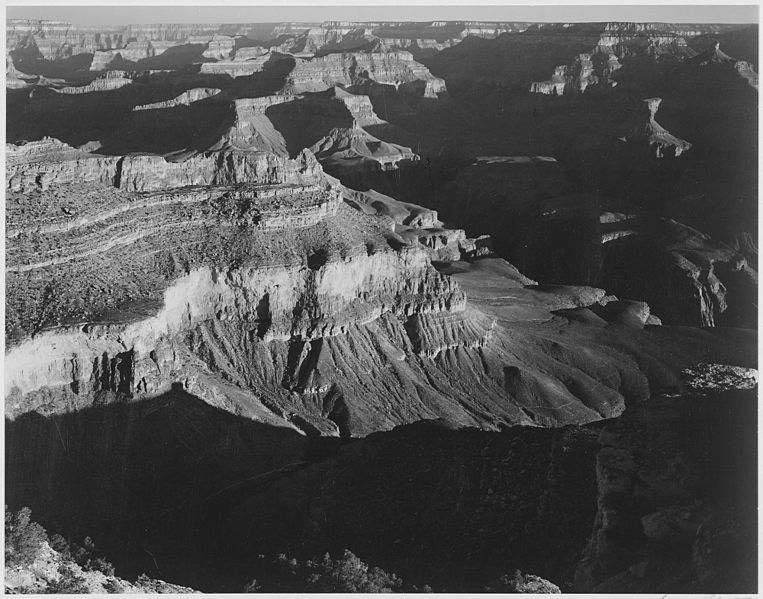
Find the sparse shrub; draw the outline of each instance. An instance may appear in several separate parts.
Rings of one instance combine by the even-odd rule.
[[[349,550],[345,550],[341,558],[337,560],[332,560],[329,554],[325,555],[317,570],[313,589],[320,592],[380,593],[385,592],[392,592],[402,586],[402,581],[394,574],[390,574],[377,567],[370,567],[362,561]]]
[[[95,555],[96,548],[94,543],[89,536],[84,539],[82,547],[76,543],[69,541],[59,534],[54,534],[50,540],[50,546],[59,553],[63,559],[74,561],[86,571],[99,571],[108,576],[115,576],[115,570],[113,564],[104,558]]]
[[[504,574],[485,588],[485,592],[502,593],[537,593],[548,594],[561,592],[559,588],[554,584],[538,576],[531,574],[523,574],[520,570],[515,570],[513,575]]]
[[[58,552],[63,558],[67,559],[71,559],[71,549],[69,544],[67,540],[61,535],[56,533],[51,536],[49,540],[49,544],[51,548]]]
[[[142,592],[152,594],[163,593],[167,593],[167,583],[160,580],[150,578],[150,577],[143,572],[138,578],[134,584],[141,589]]]
[[[45,594],[81,594],[90,593],[84,578],[76,572],[70,562],[64,562],[58,567],[59,579],[48,584],[45,590]]]
[[[109,578],[103,585],[104,589],[107,593],[112,594],[120,594],[125,592],[123,585],[115,578]]]
[[[340,558],[332,559],[328,553],[319,559],[302,561],[280,554],[275,561],[275,567],[268,574],[268,580],[252,580],[245,588],[245,592],[325,592],[348,593],[378,593],[401,592],[403,588],[403,582],[400,578],[377,567],[371,567],[362,561],[349,550],[345,550]]]
[[[5,509],[5,567],[24,566],[32,563],[43,544],[49,540],[44,528],[37,523],[31,521],[31,511],[27,506],[14,513],[9,511],[6,504]]]

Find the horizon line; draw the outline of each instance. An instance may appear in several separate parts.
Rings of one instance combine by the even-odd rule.
[[[6,5],[6,22],[19,20],[63,22],[80,26],[117,26],[171,24],[194,25],[277,24],[281,23],[320,24],[332,22],[379,23],[483,22],[488,23],[563,23],[586,24],[615,22],[628,23],[689,25],[758,25],[760,8],[758,4],[714,5],[707,4],[641,5],[574,5],[570,4],[540,5],[454,5],[444,0],[441,5],[414,5],[403,2],[395,6],[363,4],[357,0],[355,5],[329,5],[311,4],[304,0],[305,4],[300,6],[287,4],[271,5],[255,4],[218,6],[195,4],[131,5],[127,4],[73,5]],[[394,8],[394,18],[390,19],[390,8]]]

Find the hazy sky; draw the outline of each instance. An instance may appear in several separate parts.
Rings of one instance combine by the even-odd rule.
[[[492,6],[444,5],[416,6],[399,2],[383,6],[373,5],[335,6],[321,5],[315,2],[305,6],[251,6],[227,6],[142,5],[111,5],[101,6],[7,6],[6,18],[19,18],[61,20],[82,24],[199,23],[269,22],[290,21],[317,22],[329,20],[392,21],[467,20],[529,21],[583,22],[590,21],[645,21],[699,23],[704,22],[727,23],[758,23],[759,9],[757,5],[588,5],[580,6],[566,4],[539,6],[496,5]]]

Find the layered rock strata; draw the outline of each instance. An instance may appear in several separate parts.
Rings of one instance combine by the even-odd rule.
[[[652,150],[657,158],[670,157],[677,157],[692,148],[692,144],[671,134],[654,119],[662,100],[661,98],[649,98],[644,100],[641,107],[633,111],[633,115],[627,124],[623,126],[623,134],[618,138],[627,143],[646,145]]]
[[[74,25],[61,21],[48,21],[9,19],[6,25],[6,44],[9,49],[27,46],[34,46],[43,58],[51,61],[65,58],[82,53],[94,53],[95,51],[120,47],[126,42],[127,38],[124,34],[124,28],[118,26],[114,27]]]
[[[38,76],[29,75],[16,69],[13,58],[7,54],[6,59],[6,89],[19,89],[28,87],[38,81]]]
[[[491,254],[489,237],[483,236],[477,239],[469,239],[463,230],[445,228],[443,223],[438,218],[437,212],[414,204],[402,202],[373,190],[359,191],[342,186],[342,196],[346,203],[366,214],[392,218],[395,224],[395,232],[408,243],[419,244],[429,252],[432,260],[449,261],[487,256]]]
[[[103,50],[97,50],[93,53],[93,57],[90,69],[92,71],[107,70],[112,63],[123,61],[135,62],[159,56],[175,44],[165,42],[155,44],[150,41],[132,41],[117,49]]]
[[[665,323],[695,326],[729,325],[753,327],[756,321],[757,272],[742,253],[694,229],[672,220],[625,217],[618,221],[608,223],[603,232],[603,263],[599,282],[621,297],[645,299]]]
[[[237,151],[203,152],[174,164],[159,156],[98,157],[49,140],[25,145],[10,151],[8,215],[6,405],[9,416],[29,411],[59,412],[121,398],[146,398],[180,385],[214,405],[265,422],[280,422],[306,433],[361,435],[423,418],[442,417],[456,423],[492,428],[504,423],[553,424],[588,421],[618,414],[626,403],[646,398],[651,385],[669,385],[675,357],[665,358],[640,321],[613,319],[615,327],[629,326],[630,335],[607,331],[608,313],[580,318],[575,311],[611,301],[602,289],[566,287],[539,289],[501,259],[455,264],[440,273],[432,267],[427,239],[443,236],[445,245],[464,242],[457,233],[420,234],[416,241],[396,232],[396,216],[364,213],[342,202],[343,191],[324,175],[309,151],[294,160],[267,152]],[[389,204],[409,211],[408,224],[437,225],[434,214]],[[558,310],[572,310],[577,316],[554,316]]]
[[[234,100],[233,107],[235,114],[233,125],[225,131],[217,142],[210,146],[209,150],[233,149],[266,151],[284,156],[288,156],[286,141],[280,131],[276,129],[266,112],[270,107],[292,101],[293,97],[276,95],[258,98],[246,98]]]
[[[382,141],[372,135],[359,126],[354,126],[350,128],[333,128],[325,137],[314,144],[310,149],[323,164],[330,165],[335,165],[344,169],[353,167],[358,163],[363,163],[369,160],[379,164],[384,170],[392,170],[398,168],[398,163],[404,160],[416,160],[420,159],[411,149],[395,144]]]
[[[708,50],[693,57],[692,62],[702,67],[706,67],[710,65],[732,65],[740,76],[747,80],[751,87],[758,89],[758,75],[753,66],[750,62],[737,60],[724,52],[720,49],[720,43],[716,41]]]
[[[278,184],[301,180],[302,174],[309,179],[321,170],[311,153],[302,153],[297,161],[290,161],[285,157],[266,152],[232,151],[223,153],[214,151],[195,154],[183,161],[175,162],[157,155],[102,156],[78,150],[56,140],[47,139],[22,146],[7,145],[8,160],[7,189],[11,191],[26,192],[36,189],[45,190],[52,186],[74,182],[112,185],[117,188],[132,191],[147,191],[173,187],[212,185],[231,185],[239,183]]]
[[[298,58],[295,67],[288,76],[287,89],[294,93],[313,92],[322,91],[338,84],[349,86],[361,79],[370,79],[379,83],[398,86],[406,83],[423,82],[424,86],[423,95],[427,98],[436,98],[447,91],[443,80],[432,75],[425,66],[413,60],[411,53],[404,51],[332,54],[308,59]]]
[[[125,71],[116,70],[109,71],[98,77],[86,85],[78,86],[68,86],[53,90],[58,93],[65,94],[83,94],[96,92],[109,91],[119,89],[133,83],[132,79]]]
[[[207,43],[207,48],[203,51],[202,55],[206,58],[218,60],[226,60],[232,57],[234,53],[236,41],[232,36],[216,35]]]
[[[176,97],[169,100],[136,106],[132,109],[134,111],[153,110],[158,109],[171,108],[177,106],[187,106],[195,102],[213,97],[221,93],[220,88],[194,88],[184,92]]]
[[[249,76],[262,71],[265,65],[271,58],[271,53],[265,53],[243,60],[238,59],[234,60],[221,60],[214,62],[206,62],[201,65],[201,73],[210,74],[226,74],[234,78]]]

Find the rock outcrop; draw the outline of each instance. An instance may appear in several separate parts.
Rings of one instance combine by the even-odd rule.
[[[50,186],[77,182],[88,183],[93,182],[107,184],[115,181],[117,158],[90,154],[67,145],[55,139],[47,138],[19,146],[6,143],[6,190],[24,193],[36,188],[46,189]]]
[[[205,58],[209,58],[217,60],[226,60],[231,58],[234,53],[236,41],[233,37],[222,35],[215,35],[208,43],[207,47],[202,54]]]
[[[623,127],[623,134],[618,138],[623,142],[631,144],[639,144],[643,146],[648,146],[657,158],[670,157],[677,157],[692,148],[692,144],[671,134],[655,120],[655,116],[662,100],[661,98],[648,98],[643,101],[641,106],[633,111],[633,115]]]
[[[267,54],[270,50],[261,46],[244,46],[237,49],[233,57],[233,61],[246,61],[255,59]]]
[[[753,501],[734,500],[755,493],[730,472],[754,435],[754,405],[736,394],[756,388],[757,248],[753,209],[755,93],[734,70],[752,79],[754,66],[713,53],[694,63],[685,39],[722,28],[652,24],[338,23],[130,26],[100,37],[97,30],[21,24],[9,41],[8,134],[6,182],[6,349],[4,365],[8,504],[29,506],[69,534],[98,533],[122,567],[208,591],[240,591],[258,556],[288,552],[300,560],[347,547],[369,563],[440,591],[751,591]],[[655,120],[659,99],[643,101],[627,123],[619,101],[653,95],[659,87],[669,105],[660,120],[695,146],[674,136]],[[753,61],[745,39],[729,52]],[[712,233],[712,237],[653,213],[677,218]],[[92,55],[110,70],[87,73]],[[527,95],[528,84],[535,92],[572,96],[558,99]]]
[[[370,160],[380,165],[382,169],[391,170],[398,168],[398,163],[404,160],[418,160],[419,156],[410,149],[396,144],[384,142],[373,136],[358,125],[351,128],[333,128],[328,135],[314,144],[310,149],[322,163],[350,169],[355,168],[358,163],[362,163]]]
[[[599,282],[620,297],[645,299],[664,323],[697,326],[727,325],[751,327],[756,325],[756,307],[757,271],[748,262],[742,253],[727,246],[696,230],[669,219],[626,218],[608,226],[603,240],[603,264]]]
[[[57,93],[66,94],[82,94],[115,90],[124,87],[133,83],[133,79],[124,71],[117,70],[113,71],[108,71],[87,84],[80,86],[70,86],[54,89]]]
[[[235,60],[221,60],[214,62],[206,62],[201,65],[200,73],[211,74],[226,74],[234,78],[248,76],[262,71],[265,65],[272,58],[271,54],[268,52],[263,54],[259,54],[245,60],[233,59]]]
[[[304,32],[294,48],[295,53],[303,55],[310,55],[323,50],[328,51],[348,50],[357,48],[367,45],[374,37],[370,28],[357,24],[327,23],[322,26],[309,29]]]
[[[687,43],[687,38],[705,34],[709,31],[720,31],[719,26],[691,26],[650,23],[612,23],[600,24],[537,24],[526,30],[522,36],[515,36],[516,41],[525,43],[568,44],[579,44],[590,49],[571,58],[569,62],[555,67],[554,73],[548,80],[531,82],[530,92],[547,94],[578,93],[593,85],[615,86],[614,73],[621,68],[621,59],[629,57],[645,58],[649,60],[702,65],[715,64],[731,64],[736,66],[742,76],[748,79],[754,88],[757,84],[757,75],[749,63],[732,58],[721,51],[717,44],[705,52],[697,53]]]
[[[117,188],[133,191],[148,191],[166,188],[200,185],[229,185],[240,183],[273,184],[298,183],[303,179],[313,181],[321,169],[312,154],[304,151],[296,162],[267,152],[236,151],[218,152],[212,151],[196,154],[183,161],[175,162],[156,155],[107,156],[92,154],[71,147],[56,140],[47,139],[22,146],[7,145],[8,165],[7,190],[25,193],[37,189],[45,190],[52,186],[76,182],[112,185]]]
[[[752,373],[753,389],[748,383],[750,377],[736,377],[736,383],[728,384],[728,367],[703,365],[700,386],[705,386],[715,377],[719,383],[709,392],[697,393],[696,369],[687,369],[683,375],[684,395],[665,395],[628,409],[622,417],[606,425],[598,438],[601,446],[596,459],[598,510],[589,544],[577,569],[575,585],[578,592],[667,592],[678,587],[686,591],[711,590],[741,592],[754,587],[756,576],[750,553],[755,553],[754,524],[756,516],[754,478],[746,475],[753,469],[754,455],[755,370],[735,369]],[[733,456],[735,468],[729,468],[726,456]]]
[[[293,100],[290,96],[275,95],[258,98],[245,98],[235,100],[233,104],[235,115],[233,125],[225,131],[217,142],[210,146],[209,150],[255,150],[264,151],[284,156],[288,156],[286,141],[281,133],[276,129],[266,113],[269,108]]]
[[[747,80],[751,87],[758,89],[758,75],[753,66],[750,62],[737,60],[724,52],[720,49],[720,42],[716,41],[711,48],[692,57],[691,62],[701,67],[706,67],[710,65],[728,65],[733,66],[740,76]]]
[[[155,593],[168,594],[185,594],[199,592],[193,589],[144,576],[132,582],[112,574],[107,574],[92,567],[83,567],[74,560],[70,554],[65,554],[51,547],[50,541],[44,541],[38,548],[28,563],[11,566],[6,565],[4,572],[4,591],[11,594],[107,594],[118,593],[141,594]]]
[[[334,86],[331,91],[336,99],[344,104],[354,120],[355,124],[360,127],[364,127],[386,123],[374,111],[370,98],[366,95],[356,94],[352,94],[337,86]]]
[[[294,160],[268,152],[245,150],[203,151],[177,163],[151,155],[96,156],[50,140],[9,149],[8,214],[6,404],[9,415],[34,410],[58,411],[91,405],[95,397],[150,397],[178,383],[213,404],[259,419],[291,421],[298,429],[326,434],[361,435],[425,417],[445,417],[459,423],[495,428],[500,422],[545,424],[587,421],[618,414],[627,402],[646,398],[649,386],[669,376],[670,368],[640,370],[632,356],[653,361],[661,354],[647,337],[602,335],[600,326],[553,316],[549,311],[582,309],[609,300],[603,291],[590,288],[538,288],[501,260],[456,263],[441,273],[432,268],[430,255],[451,260],[470,251],[461,232],[437,231],[435,215],[388,203],[389,208],[409,210],[408,224],[432,225],[406,236],[397,233],[395,217],[364,213],[342,203],[342,194],[307,151]],[[579,341],[569,344],[558,338],[549,354],[548,336],[555,327],[571,327]],[[557,324],[535,331],[510,324],[538,320]],[[607,312],[593,320],[606,324]],[[457,243],[459,256],[448,250]]]
[[[530,83],[530,91],[534,93],[540,93],[548,95],[562,95],[566,93],[584,93],[588,87],[600,84],[612,87],[618,85],[613,77],[614,73],[622,67],[617,56],[614,52],[597,47],[594,53],[581,53],[574,57],[570,64],[557,66],[549,80]]]
[[[705,52],[695,55],[691,61],[701,66],[705,66],[711,64],[733,64],[737,62],[736,60],[728,55],[720,49],[720,42],[715,42],[712,47]]]
[[[414,204],[402,202],[373,190],[359,191],[341,185],[343,199],[348,204],[366,214],[392,218],[395,224],[394,231],[409,244],[417,244],[428,251],[432,260],[443,261],[451,261],[489,256],[491,254],[489,237],[483,236],[477,239],[469,239],[463,230],[445,228],[443,223],[438,219],[437,212]]]
[[[144,41],[131,41],[119,49],[97,50],[93,53],[93,57],[90,69],[92,71],[106,70],[110,68],[113,62],[118,65],[124,61],[136,63],[143,60],[159,56],[175,44],[167,42],[155,44],[148,40]]]
[[[550,79],[545,81],[532,82],[530,86],[530,91],[533,93],[539,93],[547,95],[561,95],[564,93],[567,83],[567,73],[568,67],[565,65],[561,65],[556,67]]]
[[[8,19],[6,26],[6,44],[9,49],[30,46],[34,47],[45,60],[53,61],[67,58],[80,53],[91,54],[99,50],[104,50],[122,46],[127,40],[123,27],[114,27],[75,25],[61,21],[51,21]]]
[[[154,110],[166,108],[171,108],[177,106],[187,106],[192,103],[211,98],[220,94],[222,90],[218,88],[194,88],[184,92],[176,97],[169,100],[135,106],[132,111]]]
[[[369,79],[380,83],[398,86],[408,83],[423,82],[423,95],[427,98],[436,98],[447,91],[443,80],[432,75],[425,66],[413,60],[413,56],[407,51],[394,51],[392,52],[360,53],[340,53],[306,59],[297,57],[295,67],[288,77],[287,89],[293,93],[316,92],[328,89],[338,84],[350,86],[362,79]]]

